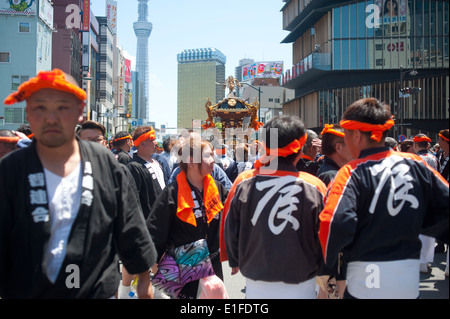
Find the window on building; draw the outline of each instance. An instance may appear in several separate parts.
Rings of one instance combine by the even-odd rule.
[[[17,90],[20,85],[26,81],[30,80],[29,79],[29,76],[24,76],[14,75],[12,76],[11,85],[11,90],[15,91],[16,90]]]
[[[23,123],[24,118],[23,113],[24,115],[24,109],[22,108],[16,108],[18,107],[10,108],[6,107],[5,110],[5,123],[8,124],[12,124]]]
[[[19,33],[30,33],[31,31],[31,26],[30,22],[19,22],[18,25]]]
[[[9,52],[0,52],[0,63],[10,63],[11,61],[11,53]]]

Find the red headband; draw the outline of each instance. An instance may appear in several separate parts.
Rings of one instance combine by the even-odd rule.
[[[371,139],[376,140],[374,141],[380,142],[384,131],[386,131],[390,129],[394,126],[395,123],[393,119],[389,119],[385,124],[372,124],[361,122],[349,120],[344,120],[340,122],[340,124],[343,128],[351,130],[358,130],[363,131],[372,132]]]
[[[134,142],[134,144],[137,148],[140,144],[140,143],[148,139],[154,140],[156,139],[155,132],[153,129],[148,132],[143,134],[137,138]]]
[[[86,100],[86,92],[77,86],[67,81],[66,77],[64,72],[58,69],[54,69],[53,71],[45,71],[39,72],[37,76],[25,82],[19,86],[18,91],[11,94],[5,99],[4,104],[9,105],[16,103],[21,102],[27,99],[34,93],[43,89],[53,89],[66,92],[75,95],[78,99],[82,101]]]
[[[431,142],[431,139],[425,136],[423,137],[419,137],[415,136],[413,139],[413,140],[415,143],[424,142]]]
[[[338,131],[333,128],[334,126],[335,125],[325,124],[325,126],[322,132],[321,131],[321,135],[328,134],[332,134],[337,136],[340,137],[344,138],[345,137],[345,133]]]

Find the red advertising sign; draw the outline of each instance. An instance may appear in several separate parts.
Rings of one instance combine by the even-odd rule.
[[[127,83],[131,83],[131,60],[125,59],[125,82]]]
[[[89,31],[90,29],[90,0],[83,0],[83,14],[82,27],[82,31]]]

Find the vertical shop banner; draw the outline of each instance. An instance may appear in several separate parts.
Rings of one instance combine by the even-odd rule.
[[[113,36],[117,34],[117,1],[110,0],[106,0],[106,14],[107,20],[111,28]]]
[[[90,0],[83,0],[83,12],[82,27],[82,31],[89,32],[90,28]]]

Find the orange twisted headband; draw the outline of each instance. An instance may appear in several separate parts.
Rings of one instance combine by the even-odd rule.
[[[334,125],[330,124],[325,124],[325,126],[322,132],[321,131],[321,135],[328,134],[332,134],[342,138],[345,137],[345,133],[338,131],[334,129]]]
[[[138,138],[134,141],[134,145],[137,147],[144,141],[148,139],[153,140],[155,140],[156,139],[155,132],[153,129],[148,132],[143,134]]]
[[[415,136],[413,139],[413,140],[415,143],[424,142],[431,142],[431,139],[425,136],[423,137],[419,137]]]
[[[340,124],[343,128],[351,130],[358,130],[366,132],[372,132],[371,139],[376,140],[374,141],[380,142],[384,131],[386,131],[390,129],[394,126],[395,123],[393,119],[389,119],[385,124],[372,124],[361,122],[349,120],[344,120],[340,122]]]

